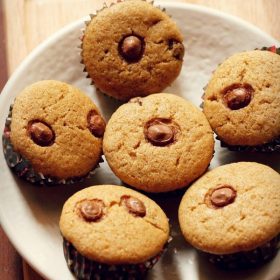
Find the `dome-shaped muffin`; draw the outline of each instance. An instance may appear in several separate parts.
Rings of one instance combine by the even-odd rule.
[[[7,161],[10,167],[20,176],[32,182],[42,183],[55,182],[64,181],[73,178],[80,178],[85,176],[98,165],[101,158],[102,150],[102,139],[105,128],[105,123],[99,112],[99,110],[89,97],[76,88],[63,82],[55,81],[40,81],[25,88],[16,98],[11,112],[12,116],[7,123],[6,130],[4,136],[4,150]]]
[[[280,81],[279,77],[280,69],[280,56],[270,51],[255,50],[246,52],[238,53],[230,57],[217,68],[210,80],[205,90],[203,110],[213,129],[224,144],[230,147],[240,146],[241,147],[254,147],[258,146],[260,151],[263,146],[273,142],[278,146],[278,150],[280,150],[280,141],[277,142],[280,136]],[[267,151],[274,149],[267,147]]]
[[[113,171],[122,181],[138,189],[150,192],[166,192],[184,187],[204,173],[208,166],[213,156],[214,142],[212,130],[206,118],[201,111],[188,101],[182,98],[171,94],[161,93],[151,95],[147,97],[133,99],[128,103],[120,106],[112,116],[107,125],[104,136],[103,147],[104,154],[108,163]]]
[[[186,240],[195,247],[204,252],[210,253],[210,260],[228,268],[243,267],[249,265],[256,265],[270,259],[276,254],[278,246],[280,229],[280,175],[268,166],[252,162],[239,162],[218,167],[208,172],[196,181],[187,191],[183,197],[179,207],[179,221],[182,232]]]
[[[169,226],[167,217],[158,205],[153,201],[147,197],[133,190],[121,186],[105,185],[94,186],[81,190],[68,199],[64,205],[60,220],[60,227],[61,233],[64,239],[65,255],[67,261],[72,271],[75,266],[79,266],[78,261],[91,263],[90,267],[94,269],[90,272],[98,274],[101,278],[109,275],[114,279],[118,279],[116,275],[124,277],[128,277],[137,272],[143,276],[153,265],[158,259],[169,239]],[[72,259],[74,254],[70,250],[74,250],[77,257]],[[83,273],[82,269],[74,274],[79,274]]]
[[[85,70],[89,75],[96,87],[108,95],[121,100],[128,100],[133,97],[138,96],[145,96],[152,93],[159,92],[171,84],[179,74],[182,66],[184,52],[183,37],[175,23],[167,14],[160,9],[145,1],[134,0],[117,3],[110,7],[100,11],[93,17],[86,27],[82,41],[82,61],[85,66]]]

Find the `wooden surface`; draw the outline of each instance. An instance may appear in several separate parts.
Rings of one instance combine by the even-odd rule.
[[[1,89],[9,77],[20,63],[32,50],[36,46],[50,35],[67,24],[88,14],[101,7],[105,0],[1,0],[0,1],[0,88]],[[180,0],[180,2],[193,3],[217,9],[242,18],[256,25],[261,29],[280,41],[280,0],[190,0]],[[43,280],[24,262],[22,263],[21,259],[12,246],[3,232],[0,227],[0,280]]]

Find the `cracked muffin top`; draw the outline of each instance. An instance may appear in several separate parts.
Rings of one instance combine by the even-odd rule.
[[[108,123],[104,134],[103,147],[103,151],[109,165],[115,174],[124,182],[138,189],[150,192],[166,192],[184,187],[204,173],[208,166],[213,156],[214,143],[213,134],[211,128],[202,112],[192,104],[184,99],[175,95],[164,93],[150,95],[143,98],[138,97],[131,99],[129,103],[120,106],[112,116]]]
[[[124,187],[111,185],[99,185],[84,189],[76,193],[65,202],[60,219],[60,229],[63,237],[72,244],[80,254],[92,260],[103,263],[112,264],[137,263],[144,262],[160,253],[163,249],[169,238],[169,225],[167,217],[160,207],[152,200],[142,194],[130,189]]]
[[[98,12],[91,20],[86,27],[82,41],[82,61],[85,66],[85,70],[89,75],[96,87],[105,93],[117,99],[126,100],[136,96],[145,96],[156,92],[160,92],[172,83],[179,74],[181,69],[184,55],[183,37],[176,25],[167,14],[160,9],[145,1],[137,0],[131,0],[115,4]]]
[[[14,150],[30,162],[34,170],[41,173],[45,176],[55,177],[61,179],[84,176],[96,166],[100,160],[102,152],[102,138],[105,127],[105,123],[99,112],[99,110],[89,97],[76,88],[68,84],[62,82],[50,80],[35,83],[27,87],[16,97],[12,111],[10,139]]]
[[[264,51],[256,50],[236,54],[230,57],[217,68],[210,80],[205,92],[204,99],[204,106],[203,110],[213,129],[222,141],[229,145],[241,145],[254,146],[272,142],[280,136],[280,81],[279,77],[280,71],[280,55],[269,51]]]
[[[200,250],[215,254],[229,254],[244,251],[249,251],[261,246],[275,237],[280,233],[280,175],[270,167],[254,162],[239,162],[218,167],[208,172],[195,182],[187,191],[183,197],[179,207],[179,221],[182,232],[186,240],[191,244]]]

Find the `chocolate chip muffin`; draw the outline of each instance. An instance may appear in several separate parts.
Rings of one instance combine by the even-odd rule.
[[[206,254],[210,261],[224,268],[230,269],[241,268],[245,268],[259,265],[273,258],[276,254],[279,246],[280,220],[280,175],[268,166],[252,162],[240,162],[221,166],[207,173],[195,182],[187,191],[183,197],[179,207],[179,221],[182,232],[186,240],[192,245]]]
[[[156,92],[160,92],[172,83],[179,74],[181,69],[184,55],[183,37],[173,20],[164,12],[146,1],[136,0],[131,0],[115,4],[98,12],[91,20],[86,27],[82,41],[82,62],[85,66],[85,70],[89,75],[96,87],[108,95],[120,100],[127,100],[136,96],[145,96]]]
[[[167,217],[158,205],[153,201],[147,197],[137,192],[121,186],[105,185],[100,185],[87,188],[78,192],[68,199],[64,205],[60,219],[60,228],[64,241],[64,253],[69,268],[78,279],[143,279],[149,269],[157,262],[164,250],[168,242],[169,236],[169,226]]]
[[[227,146],[230,150],[245,151],[280,151],[280,112],[279,108],[280,104],[280,81],[279,77],[280,69],[280,57],[276,52],[276,47],[275,52],[258,50],[238,53],[230,57],[217,68],[205,90],[203,110],[211,125],[221,141],[223,146]]]
[[[6,122],[3,138],[4,153],[8,164],[17,175],[33,183],[44,184],[50,184],[74,182],[92,174],[101,159],[102,147],[102,139],[105,128],[105,123],[96,106],[86,95],[76,88],[65,83],[49,80],[51,81],[40,81],[25,88],[16,98]]]
[[[213,156],[214,141],[213,137],[213,133],[208,123],[206,118],[201,111],[189,102],[179,96],[163,93],[151,95],[143,98],[138,97],[130,100],[130,102],[119,107],[108,122],[104,136],[103,147],[104,154],[111,169],[120,179],[129,185],[141,190],[149,192],[166,192],[184,187],[204,173],[208,166]]]

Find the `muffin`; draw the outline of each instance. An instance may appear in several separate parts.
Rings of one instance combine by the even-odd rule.
[[[20,177],[32,183],[47,184],[68,183],[78,181],[83,178],[91,175],[101,159],[102,149],[102,139],[105,128],[105,123],[96,106],[86,95],[76,88],[63,82],[49,80],[35,83],[25,88],[16,98],[6,122],[3,137],[3,143],[5,158],[10,168]]]
[[[214,143],[213,134],[211,128],[202,112],[192,104],[184,99],[172,94],[161,93],[152,95],[142,98],[138,97],[130,100],[130,102],[119,107],[109,120],[105,131],[103,143],[103,151],[107,161],[113,172],[125,183],[138,189],[148,192],[166,192],[181,188],[186,186],[205,172],[213,156]]]
[[[222,143],[222,146],[227,146],[230,150],[245,151],[262,151],[267,152],[280,151],[280,112],[279,108],[280,104],[280,81],[279,77],[280,69],[280,57],[277,53],[277,48],[269,49],[272,51],[265,51],[257,50],[239,53],[230,57],[217,68],[205,90],[203,110],[213,129]]]
[[[64,253],[69,268],[77,279],[142,279],[158,260],[163,252],[168,242],[169,236],[169,226],[167,217],[158,205],[146,196],[125,187],[109,185],[94,186],[81,190],[68,199],[64,205],[60,219],[60,228],[64,243]]]
[[[184,55],[183,37],[175,23],[166,13],[146,1],[136,0],[131,0],[117,3],[98,12],[90,21],[87,25],[82,38],[82,62],[85,66],[85,70],[97,88],[102,92],[117,99],[126,101],[135,96],[145,96],[156,92],[160,92],[174,81],[179,74],[181,69]]]
[[[279,236],[280,230],[280,175],[268,166],[252,162],[240,162],[221,166],[207,173],[194,183],[187,191],[183,197],[179,207],[179,221],[182,232],[185,238],[189,243],[202,252],[208,257],[210,261],[223,268],[229,269],[242,268],[246,268],[259,265],[268,261],[276,255],[280,240]]]

